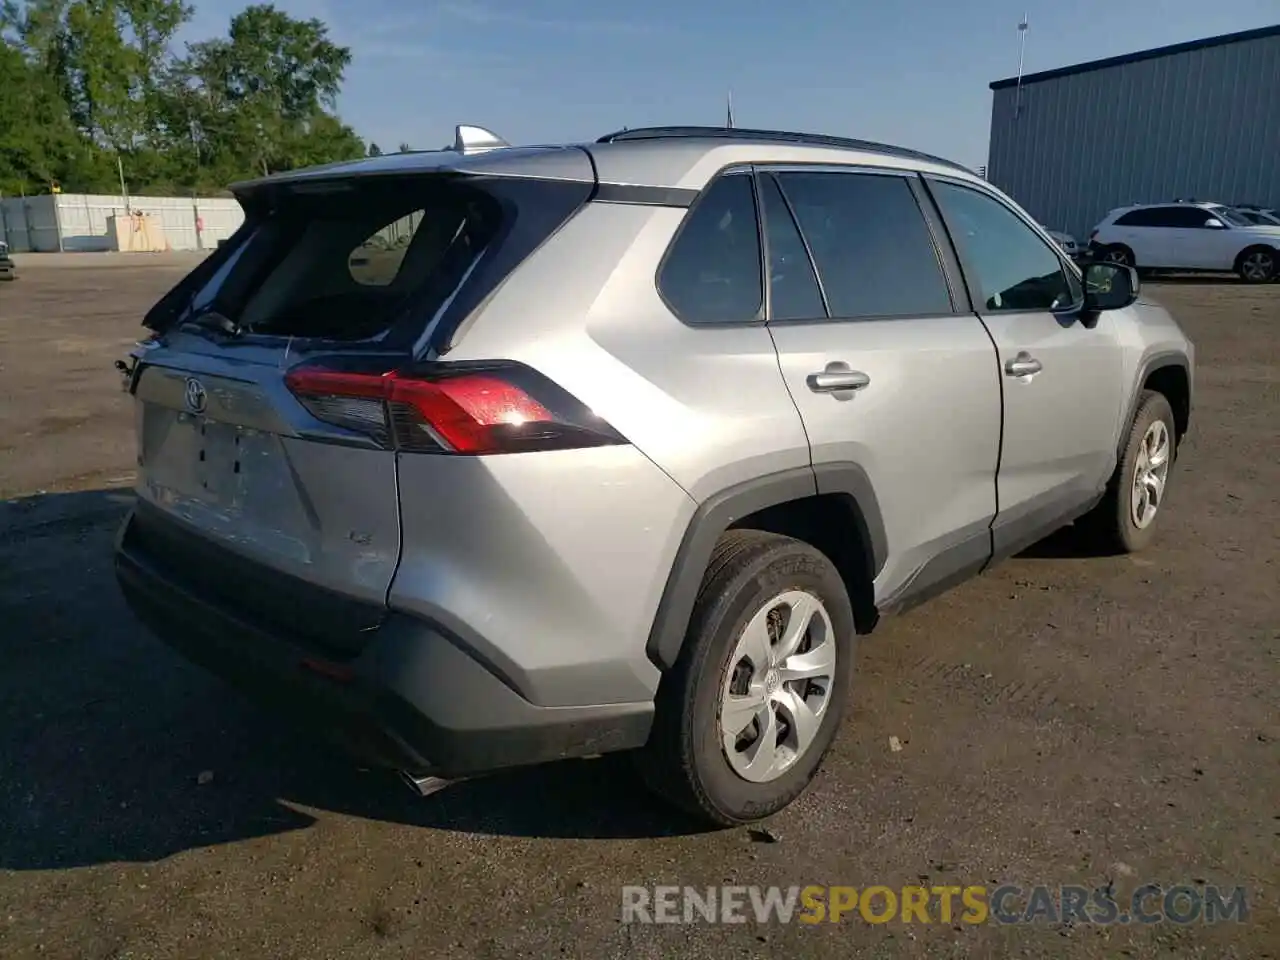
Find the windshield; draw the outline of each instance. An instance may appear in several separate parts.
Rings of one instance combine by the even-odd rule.
[[[1209,208],[1210,212],[1221,219],[1228,224],[1239,227],[1249,226],[1254,224],[1241,212],[1227,207],[1213,207]]]
[[[1246,220],[1249,224],[1256,225],[1271,226],[1280,225],[1280,219],[1261,211],[1245,210],[1236,210],[1232,211]]]

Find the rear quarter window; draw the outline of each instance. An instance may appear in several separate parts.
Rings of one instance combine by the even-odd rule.
[[[752,177],[744,173],[730,173],[715,180],[689,210],[659,270],[658,289],[671,310],[685,323],[700,325],[749,322],[761,319],[763,302],[763,278],[760,235]]]

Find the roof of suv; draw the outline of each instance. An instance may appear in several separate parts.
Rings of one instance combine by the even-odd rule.
[[[771,130],[687,126],[641,128],[610,133],[591,143],[490,148],[474,153],[445,150],[400,153],[298,169],[234,185],[235,193],[250,192],[272,184],[297,183],[344,177],[442,171],[676,188],[700,189],[716,170],[736,162],[747,163],[755,161],[859,164],[936,172],[976,179],[976,175],[959,164],[908,148],[849,138]]]
[[[1185,207],[1211,210],[1226,207],[1230,205],[1211,201],[1174,200],[1158,202],[1138,203],[1119,206],[1108,211],[1107,218],[1121,215],[1132,211],[1145,209],[1173,207]]]

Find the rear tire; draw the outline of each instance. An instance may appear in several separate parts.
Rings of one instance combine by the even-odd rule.
[[[1275,281],[1280,270],[1276,250],[1266,246],[1254,246],[1242,251],[1235,262],[1235,272],[1247,283],[1267,283]]]
[[[1079,524],[1083,531],[1103,552],[1127,554],[1144,549],[1153,539],[1159,518],[1164,511],[1176,450],[1177,437],[1174,416],[1168,399],[1158,392],[1146,390],[1141,396],[1122,455],[1101,502]]]
[[[795,801],[813,779],[839,728],[851,685],[855,632],[851,602],[839,573],[826,556],[808,544],[781,535],[749,530],[728,531],[716,546],[702,582],[679,659],[661,683],[650,741],[635,757],[646,784],[660,796],[714,826],[734,826],[768,817]],[[808,673],[809,680],[787,680],[787,673]],[[788,641],[798,644],[788,656]]]

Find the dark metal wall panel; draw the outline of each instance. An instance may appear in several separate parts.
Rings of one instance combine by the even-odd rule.
[[[1276,36],[1207,48],[1050,79],[993,91],[988,179],[1005,191],[1047,227],[1071,232],[1082,239],[1110,209],[1130,203],[1163,201],[1179,197],[1280,206],[1280,38]]]

